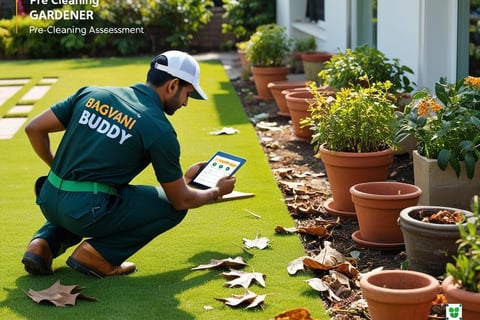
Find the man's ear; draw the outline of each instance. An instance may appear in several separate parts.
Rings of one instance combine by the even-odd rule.
[[[179,80],[178,78],[174,78],[174,79],[168,81],[167,86],[167,93],[172,94],[176,92],[178,88],[179,84]]]

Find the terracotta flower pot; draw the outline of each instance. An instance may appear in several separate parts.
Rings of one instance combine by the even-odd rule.
[[[310,112],[308,110],[309,104],[308,100],[313,98],[313,94],[307,90],[302,90],[296,91],[294,90],[285,96],[286,102],[287,107],[292,120],[292,125],[294,129],[294,133],[297,137],[301,139],[310,141],[312,137],[312,131],[307,127],[300,127],[300,121],[306,117],[310,116]]]
[[[251,69],[253,76],[258,95],[257,98],[265,100],[272,100],[273,98],[272,94],[268,86],[269,82],[283,81],[287,81],[287,76],[289,72],[289,67],[256,67],[252,66]]]
[[[318,74],[324,67],[325,62],[329,60],[332,56],[332,54],[328,52],[306,52],[301,55],[303,66],[304,71],[306,79],[312,81],[319,83],[319,79]]]
[[[476,293],[467,291],[462,289],[457,285],[452,277],[448,275],[448,277],[444,279],[441,286],[446,299],[449,304],[462,304],[462,320],[475,320],[480,319],[480,293]]]
[[[326,169],[332,195],[332,199],[329,199],[324,205],[325,209],[332,215],[350,218],[356,218],[355,208],[351,198],[350,187],[359,183],[371,181],[381,181],[386,180],[389,167],[393,161],[394,149],[387,149],[382,151],[374,152],[357,153],[353,152],[337,152],[331,151],[322,146],[320,148],[320,157]]]
[[[277,114],[282,116],[291,117],[286,103],[285,95],[281,91],[288,90],[298,88],[305,88],[306,91],[306,85],[305,81],[278,81],[274,82],[269,82],[268,86],[275,101],[279,110]]]
[[[421,221],[423,217],[428,217],[440,210],[457,211],[461,209],[442,206],[414,206],[403,209],[400,213],[399,223],[403,235],[408,262],[408,269],[427,273],[433,276],[439,276],[445,274],[445,267],[448,262],[454,263],[453,257],[457,252],[458,246],[456,242],[460,237],[458,225],[454,224],[440,224]],[[461,210],[465,217],[470,217],[472,212]]]
[[[354,204],[360,230],[352,235],[353,240],[363,246],[381,248],[390,248],[403,247],[403,236],[398,221],[400,211],[408,207],[416,205],[422,192],[420,188],[414,185],[410,184],[393,181],[377,181],[357,184],[350,188],[351,197]]]
[[[403,270],[388,270],[384,271],[367,273],[360,278],[360,285],[363,297],[367,300],[368,310],[372,320],[424,320],[428,317],[432,301],[438,292],[439,282],[432,276],[419,272]]]

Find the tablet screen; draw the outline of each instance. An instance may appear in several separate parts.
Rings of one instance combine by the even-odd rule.
[[[218,151],[197,174],[192,180],[189,184],[197,188],[206,189],[215,187],[219,179],[225,176],[231,176],[244,164],[246,160],[237,156]]]

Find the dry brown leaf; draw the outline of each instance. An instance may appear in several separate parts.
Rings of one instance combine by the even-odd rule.
[[[307,257],[303,256],[302,256],[290,262],[287,267],[287,270],[290,275],[294,275],[299,271],[305,271],[304,264],[304,259]]]
[[[259,239],[258,234],[254,240],[243,238],[243,240],[244,244],[247,249],[257,248],[259,249],[263,249],[267,248],[270,242],[270,240],[269,239],[265,237],[260,238]]]
[[[280,226],[275,227],[275,233],[291,234],[295,233],[299,230],[297,228],[293,227],[288,228]]]
[[[321,237],[327,237],[330,235],[326,227],[322,226],[315,226],[313,227],[302,227],[298,228],[298,232],[300,233],[318,236]]]
[[[231,269],[229,270],[231,271],[222,273],[227,279],[232,279],[225,284],[231,288],[237,286],[241,286],[245,288],[249,287],[252,281],[255,281],[264,288],[266,286],[265,281],[266,275],[261,273],[255,272],[247,272]]]
[[[293,309],[282,313],[275,316],[276,317],[272,320],[316,320],[312,318],[311,319],[311,314],[307,309],[301,308],[296,308],[298,309]]]
[[[345,257],[339,252],[331,246],[331,242],[324,241],[324,247],[317,256],[313,257],[305,257],[303,261],[306,267],[312,270],[328,270],[336,268],[337,266],[341,264],[345,261]]]
[[[37,291],[30,289],[26,293],[32,300],[38,303],[45,302],[49,302],[53,304],[58,307],[74,306],[77,298],[89,301],[98,301],[94,298],[90,297],[84,295],[79,292],[82,289],[77,285],[70,285],[66,286],[61,284],[59,279],[53,285],[48,288],[43,290]]]
[[[233,258],[217,259],[211,259],[210,262],[211,263],[198,265],[198,266],[191,269],[192,270],[202,270],[216,268],[229,267],[233,267],[237,266],[242,267],[247,265],[247,264],[243,259],[242,257],[238,256],[236,258],[232,259]]]
[[[233,294],[232,297],[228,298],[215,298],[216,300],[224,302],[227,305],[234,307],[245,305],[246,305],[245,309],[255,308],[253,307],[260,306],[260,307],[263,305],[266,295],[260,295],[260,296],[251,291],[247,289],[246,290],[244,295],[237,295]]]

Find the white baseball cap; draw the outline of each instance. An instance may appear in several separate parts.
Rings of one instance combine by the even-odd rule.
[[[195,99],[200,99],[207,100],[207,96],[201,88],[199,83],[200,77],[200,68],[198,63],[193,57],[188,54],[184,52],[175,50],[170,50],[172,51],[167,51],[161,54],[167,58],[167,66],[156,62],[155,61],[154,68],[168,73],[191,84],[195,88],[195,92],[190,96]]]

